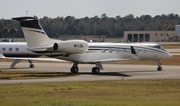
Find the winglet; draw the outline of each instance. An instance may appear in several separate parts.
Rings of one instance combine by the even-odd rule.
[[[131,46],[131,51],[132,59],[137,60],[139,60],[139,58],[133,46]]]
[[[2,58],[6,58],[2,53],[0,50],[0,56],[1,60]]]

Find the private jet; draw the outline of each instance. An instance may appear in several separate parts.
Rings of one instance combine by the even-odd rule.
[[[95,64],[95,67],[92,68],[92,73],[99,73],[103,68],[102,63],[105,62],[120,61],[141,60],[155,60],[157,63],[157,70],[160,71],[162,70],[161,64],[161,60],[164,60],[169,58],[173,56],[168,52],[161,46],[157,44],[153,43],[111,43],[103,42],[105,43],[93,42],[87,42],[83,40],[68,40],[64,41],[52,39],[48,37],[46,33],[41,26],[37,18],[31,17],[17,17],[15,18],[11,18],[14,20],[19,21],[26,41],[27,42],[28,50],[38,54],[44,55],[53,58],[60,59],[68,61],[71,61],[73,64],[70,70],[72,74],[73,73],[78,73],[79,69],[77,64]]]

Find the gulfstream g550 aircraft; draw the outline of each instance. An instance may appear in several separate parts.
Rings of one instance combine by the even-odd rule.
[[[21,25],[28,47],[28,50],[37,53],[51,57],[65,60],[70,61],[74,63],[71,69],[72,74],[73,73],[78,73],[79,69],[77,64],[95,64],[95,67],[92,68],[92,73],[99,73],[101,68],[102,70],[103,68],[101,63],[103,62],[114,61],[124,61],[137,59],[142,60],[154,60],[156,61],[158,66],[157,70],[162,70],[161,66],[160,61],[172,57],[170,53],[168,53],[164,48],[157,44],[139,43],[141,44],[127,43],[101,43],[87,42],[83,40],[70,40],[64,41],[51,39],[47,36],[45,32],[41,26],[38,20],[32,17],[18,17],[12,19],[19,21]]]

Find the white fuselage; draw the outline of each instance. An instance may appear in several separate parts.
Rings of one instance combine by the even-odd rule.
[[[25,42],[0,42],[0,50],[3,54],[4,56],[9,57],[37,57],[41,55],[27,50],[27,43]]]
[[[171,54],[170,54],[159,45],[155,44],[147,43],[99,43],[91,42],[93,43],[88,43],[89,45],[88,51],[84,53],[78,54],[71,54],[68,56],[63,56],[61,52],[44,52],[40,54],[44,55],[48,55],[47,56],[65,60],[77,62],[82,63],[91,63],[107,61],[115,61],[128,60],[132,60],[132,55],[131,51],[130,46],[133,46],[135,49],[138,56],[140,60],[162,60],[167,59],[171,57]]]
[[[147,43],[133,43],[97,43],[93,42],[91,43],[87,43],[89,44],[89,48],[87,52],[79,54],[71,54],[68,56],[63,56],[61,52],[51,52],[45,53],[47,52],[40,53],[43,55],[47,55],[47,56],[65,60],[83,63],[94,63],[100,61],[112,61],[131,60],[132,58],[132,56],[130,46],[133,46],[135,49],[140,60],[162,60],[167,59],[172,56],[166,51],[164,49],[156,48],[154,47],[159,46],[159,45]],[[0,49],[3,54],[7,57],[37,57],[41,55],[27,50],[27,43],[25,42],[0,42]]]
[[[48,55],[47,56],[65,60],[83,63],[94,63],[100,61],[112,61],[131,60],[132,58],[132,56],[130,46],[134,46],[135,49],[138,56],[140,60],[162,60],[167,59],[171,57],[171,54],[170,54],[166,51],[164,49],[156,48],[156,46],[160,46],[156,44],[146,43],[102,43],[97,43],[91,42],[93,43],[87,43],[89,44],[89,48],[87,52],[86,53],[76,54],[71,54],[68,56],[63,56],[61,52],[51,53],[46,53],[44,52],[40,54],[44,55]],[[7,57],[36,57],[41,56],[38,54],[27,50],[27,43],[25,42],[0,42],[0,49],[3,54]]]

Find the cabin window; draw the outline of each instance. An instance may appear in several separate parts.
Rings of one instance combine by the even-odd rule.
[[[7,49],[3,48],[2,47],[2,51],[5,51]]]
[[[19,48],[14,49],[17,51],[19,51]]]
[[[9,51],[12,51],[12,48],[9,48]]]
[[[139,50],[138,49],[134,50],[137,52],[135,53],[139,53]]]
[[[111,48],[108,50],[110,54],[111,52],[112,54],[112,49]]]
[[[101,50],[104,54],[106,50],[104,49]]]
[[[125,53],[127,51],[124,49],[121,50]]]
[[[115,49],[115,50],[118,54],[119,50],[119,49]]]
[[[146,51],[146,49],[143,49],[144,54]]]

